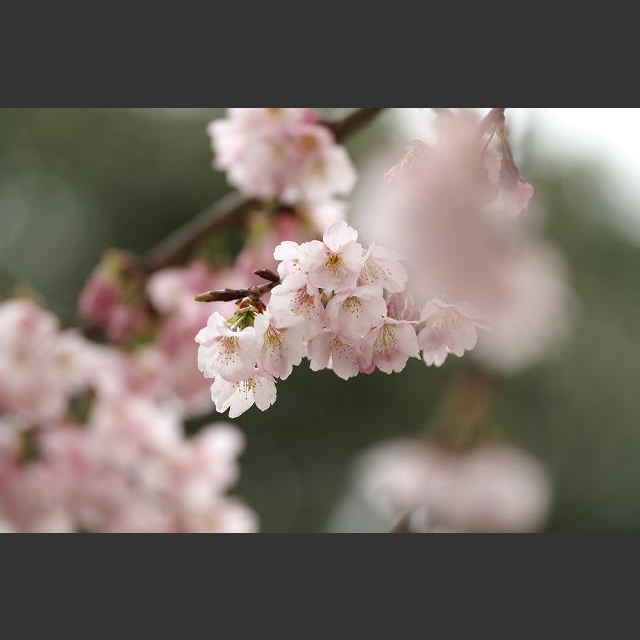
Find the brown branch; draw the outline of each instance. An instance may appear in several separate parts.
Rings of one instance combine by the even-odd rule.
[[[232,192],[200,213],[147,253],[143,258],[144,270],[148,273],[182,262],[187,258],[199,240],[211,231],[228,226],[242,225],[251,212],[263,206],[260,200],[253,198],[248,198],[237,192]],[[384,108],[360,108],[336,122],[323,122],[332,131],[337,141],[341,141],[351,134],[358,130],[377,116]]]
[[[395,526],[391,529],[390,533],[414,533],[411,527],[411,511],[409,513],[403,516]]]
[[[180,262],[187,258],[194,247],[201,238],[214,229],[229,226],[242,224],[250,212],[260,207],[260,200],[248,198],[237,192],[232,192],[200,213],[200,214],[178,229],[150,251],[144,257],[144,269],[149,273]]]
[[[259,300],[261,296],[267,293],[280,283],[280,278],[269,269],[255,271],[254,274],[270,281],[264,284],[255,286],[245,289],[234,289],[214,290],[202,293],[193,298],[198,302],[211,302],[241,300],[247,298],[254,300]]]

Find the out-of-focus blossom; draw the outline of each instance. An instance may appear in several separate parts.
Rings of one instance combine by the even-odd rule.
[[[551,498],[549,481],[543,467],[527,453],[506,444],[485,444],[471,451],[455,452],[433,442],[406,439],[382,443],[369,452],[360,460],[357,473],[357,487],[368,504],[392,525],[416,511],[426,517],[426,528],[454,531],[516,532],[536,530],[544,524]]]
[[[362,183],[363,198],[356,202],[356,217],[369,227],[369,236],[382,238],[405,257],[409,275],[408,289],[421,304],[441,299],[461,314],[440,311],[432,314],[432,321],[458,320],[456,332],[445,331],[447,322],[433,330],[426,325],[420,337],[427,364],[442,364],[448,352],[460,355],[478,344],[479,357],[494,368],[506,372],[514,371],[533,362],[566,333],[569,295],[566,272],[558,259],[548,257],[554,252],[538,238],[527,217],[520,215],[529,204],[534,189],[519,173],[507,138],[503,110],[495,109],[484,120],[470,112],[447,112],[436,119],[435,140],[428,142],[417,141],[402,160],[382,180],[378,169],[364,175]],[[477,319],[486,330],[476,335]],[[396,302],[390,302],[392,316],[398,312]]]
[[[148,322],[148,314],[143,301],[142,292],[136,277],[131,271],[131,260],[125,253],[112,251],[107,254],[88,279],[79,298],[79,311],[87,319],[102,329],[111,340],[120,341],[144,330]]]
[[[59,424],[35,436],[38,447],[38,458],[33,462],[15,460],[10,464],[3,464],[0,474],[0,518],[12,531],[41,532],[94,531],[101,532],[201,532],[254,531],[258,522],[250,510],[236,500],[226,497],[226,491],[238,479],[237,457],[243,447],[243,438],[232,425],[217,424],[206,427],[195,437],[187,440],[182,436],[179,416],[169,408],[155,406],[141,399],[122,398],[115,401],[103,401],[95,407],[85,428]]]
[[[355,170],[344,148],[338,145],[327,128],[317,123],[314,112],[310,109],[274,108],[256,108],[250,109],[237,108],[229,110],[227,118],[214,121],[207,127],[215,154],[215,167],[227,171],[229,181],[244,193],[264,199],[278,198],[287,203],[326,201],[337,195],[347,195],[355,184]]]
[[[61,386],[63,382],[52,365],[56,356],[58,333],[58,322],[54,316],[30,300],[14,299],[0,304],[0,410],[22,413],[32,419],[52,419],[61,415],[66,407],[64,394]]]
[[[515,163],[507,135],[504,109],[492,109],[483,122],[485,135],[490,139],[485,154],[485,159],[489,175],[493,182],[498,185],[497,208],[508,215],[516,216],[526,210],[531,199],[535,192],[534,187],[522,177],[518,168]]]
[[[489,331],[484,331],[474,354],[483,364],[496,371],[507,374],[514,373],[536,362],[556,345],[567,335],[571,322],[571,311],[573,295],[569,285],[566,265],[559,254],[545,244],[535,244],[527,248],[509,271],[509,281],[510,295],[488,320]]]
[[[322,233],[334,224],[345,219],[346,211],[346,206],[345,202],[334,198],[326,201],[297,204],[297,208],[306,219],[310,221],[317,230]]]

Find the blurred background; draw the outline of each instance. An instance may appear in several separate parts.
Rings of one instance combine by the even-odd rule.
[[[495,420],[506,437],[544,462],[555,489],[552,508],[545,531],[640,530],[640,397],[635,390],[640,359],[640,167],[636,151],[640,143],[640,110],[513,109],[506,112],[521,171],[537,189],[536,199],[543,203],[545,234],[564,254],[578,301],[572,333],[539,363],[505,380],[495,401]],[[5,294],[17,285],[28,285],[67,323],[74,321],[76,297],[105,249],[114,247],[144,252],[229,190],[222,173],[211,170],[212,155],[205,126],[224,111],[215,109],[0,109],[0,288]],[[328,370],[313,374],[303,365],[280,387],[276,404],[264,414],[252,409],[236,421],[248,437],[236,493],[257,511],[264,532],[305,532],[337,529],[335,509],[343,500],[356,457],[369,446],[386,439],[417,434],[429,428],[443,391],[466,364],[453,357],[439,370],[412,359],[403,374],[360,376],[345,383]],[[393,109],[348,140],[347,145],[357,166],[373,150],[423,135],[429,123],[427,109]],[[188,425],[193,432],[209,418]],[[326,115],[341,115],[342,110],[325,110]]]

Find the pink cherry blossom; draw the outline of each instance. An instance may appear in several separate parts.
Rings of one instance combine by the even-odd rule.
[[[254,405],[263,412],[267,409],[276,401],[276,385],[272,376],[255,371],[253,375],[235,382],[230,382],[221,377],[216,377],[211,387],[211,397],[219,413],[223,413],[229,408],[229,418],[237,418]]]
[[[326,306],[329,325],[335,332],[354,340],[364,337],[373,327],[377,326],[386,315],[386,304],[382,294],[382,288],[375,285],[367,285],[337,293]]]
[[[278,326],[288,327],[300,324],[306,337],[314,336],[323,328],[325,321],[325,309],[322,304],[320,294],[317,290],[309,292],[306,277],[298,275],[290,275],[282,284],[277,286],[272,290],[268,308]]]
[[[299,158],[299,163],[282,195],[283,200],[290,203],[303,202],[324,202],[338,195],[348,195],[354,187],[356,180],[356,172],[345,148],[336,144],[331,133],[324,127],[316,125],[302,125],[294,133],[296,151]]]
[[[312,267],[317,256],[324,248],[321,242],[317,241],[311,241],[300,244],[292,241],[283,241],[274,248],[273,255],[275,259],[280,263],[277,266],[278,273],[283,283],[291,276],[296,276],[296,281],[302,276],[307,279],[310,268]]]
[[[463,312],[460,308],[437,299],[433,299],[426,304],[421,313],[421,321],[425,323],[418,335],[418,340],[425,363],[429,366],[434,365],[439,367],[443,364],[450,353],[460,357],[467,351],[475,348],[478,339],[477,328],[479,324]]]
[[[53,315],[29,300],[16,299],[0,303],[0,410],[22,413],[34,419],[51,419],[61,416],[66,408],[66,398],[61,380],[52,366],[55,357],[58,337],[58,321]]]
[[[433,142],[414,145],[410,160],[402,162],[387,181],[383,179],[379,168],[365,175],[362,192],[364,196],[355,204],[353,216],[368,226],[367,236],[383,240],[385,245],[401,253],[410,275],[409,289],[419,299],[439,298],[453,302],[464,301],[484,317],[509,296],[508,271],[523,230],[512,216],[497,215],[495,202],[501,192],[487,169],[485,149],[487,142],[479,119],[473,114],[463,113],[438,119],[437,136]]]
[[[104,330],[107,335],[111,340],[118,341],[123,340],[143,330],[148,322],[148,315],[141,298],[125,291],[124,273],[126,269],[127,257],[118,253],[114,253],[106,256],[90,276],[81,293],[78,305],[80,313],[86,318]]]
[[[233,330],[223,316],[215,311],[210,317],[206,326],[197,333],[195,340],[199,344],[198,357],[198,368],[208,378],[220,377],[230,382],[238,382],[252,376],[257,355],[257,345],[254,327],[247,327],[240,331]]]
[[[495,308],[487,320],[490,331],[484,332],[474,356],[487,368],[507,374],[515,373],[536,362],[556,346],[567,336],[572,320],[574,293],[570,287],[566,264],[557,251],[543,243],[528,243],[508,271],[510,294],[503,304]]]
[[[535,192],[534,187],[522,177],[518,168],[515,163],[507,135],[504,109],[492,109],[483,122],[485,135],[489,138],[490,143],[487,147],[484,155],[489,175],[498,186],[499,191],[496,204],[496,208],[509,216],[515,217],[524,212]]]
[[[394,252],[379,245],[372,244],[366,254],[364,264],[359,279],[359,284],[379,285],[391,293],[398,293],[404,291],[407,284],[408,276],[405,268],[400,261],[398,256]]]
[[[419,314],[415,302],[410,294],[405,292],[392,294],[387,300],[387,315],[391,318],[398,320],[413,321],[418,320]]]
[[[326,329],[309,341],[307,348],[311,371],[317,371],[328,368],[334,371],[336,375],[345,381],[357,375],[360,371],[361,354],[359,346],[333,331]]]
[[[364,263],[364,259],[362,246],[357,242],[358,233],[344,221],[340,221],[331,226],[323,235],[323,243],[314,243],[313,248],[313,255],[311,259],[311,266],[308,271],[309,277],[309,284],[314,287],[326,289],[328,291],[338,291],[354,288],[359,277]]]
[[[386,318],[380,325],[372,329],[363,341],[363,359],[366,368],[376,367],[385,373],[401,372],[405,367],[409,357],[419,358],[419,348],[418,341],[413,323]]]
[[[291,374],[293,367],[299,365],[306,351],[302,326],[287,327],[278,325],[268,311],[256,317],[254,325],[259,351],[257,360],[259,368],[277,378],[285,379]]]
[[[348,194],[355,184],[355,172],[346,151],[336,143],[328,129],[316,123],[313,111],[306,109],[274,108],[270,109],[230,109],[227,118],[212,122],[208,128],[216,158],[214,167],[227,171],[229,181],[245,193],[264,199],[279,198],[287,203],[326,200],[336,195]]]
[[[549,481],[542,465],[525,452],[507,444],[487,443],[469,451],[457,452],[427,440],[398,439],[377,445],[360,459],[357,470],[357,486],[367,503],[393,526],[400,518],[414,513],[423,517],[422,525],[428,530],[517,532],[537,530],[544,522],[551,501]]]

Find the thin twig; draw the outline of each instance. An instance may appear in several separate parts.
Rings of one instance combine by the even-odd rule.
[[[145,270],[150,273],[183,261],[190,253],[199,240],[208,233],[217,228],[242,224],[250,212],[260,207],[260,200],[248,198],[237,192],[232,192],[200,213],[200,214],[178,229],[146,254],[144,258]]]
[[[244,289],[232,289],[226,288],[223,290],[214,290],[202,293],[193,298],[198,302],[214,302],[240,300],[247,298],[258,300],[280,283],[280,278],[269,269],[255,271],[254,273],[270,282]]]

